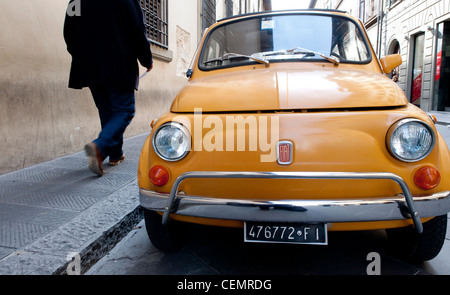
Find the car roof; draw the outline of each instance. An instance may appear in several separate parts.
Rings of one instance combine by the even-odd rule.
[[[284,10],[266,11],[256,12],[244,14],[235,15],[230,17],[224,18],[217,20],[217,23],[225,21],[227,21],[240,18],[244,18],[248,16],[265,15],[284,13],[301,12],[325,12],[332,13],[347,14],[347,12],[346,11],[331,9],[296,9],[292,10]]]

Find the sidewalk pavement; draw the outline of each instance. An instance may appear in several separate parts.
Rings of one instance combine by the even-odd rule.
[[[87,169],[87,160],[84,151],[59,158],[0,176],[0,275],[17,274],[34,274],[38,275],[65,274],[74,252],[80,255],[81,273],[87,271],[91,265],[101,258],[135,226],[142,220],[142,213],[139,207],[137,176],[137,169],[140,152],[148,133],[125,139],[124,149],[127,160],[115,167],[110,166],[105,162],[105,174],[100,178]],[[450,127],[450,112],[431,112],[438,119],[438,124]]]
[[[432,111],[427,113],[434,115],[436,118],[437,119],[437,123],[443,125],[450,126],[450,112],[436,111]]]
[[[436,125],[436,127],[441,134],[444,138],[450,138],[450,112],[439,112],[434,111],[428,113],[431,114],[435,116],[437,120]],[[447,141],[447,145],[448,145],[450,149],[450,142]]]
[[[9,173],[0,175],[0,275],[23,274],[49,275],[54,274],[65,274],[74,253],[79,254],[82,273],[111,249],[142,220],[143,216],[139,206],[137,171],[139,156],[148,133],[125,139],[124,150],[127,159],[117,166],[109,166],[106,159],[104,166],[105,174],[100,178],[87,168],[87,158],[84,151],[62,157],[30,167]]]

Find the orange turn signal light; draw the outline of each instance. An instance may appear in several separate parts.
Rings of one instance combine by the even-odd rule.
[[[429,190],[435,188],[440,182],[440,178],[441,180],[440,174],[438,170],[430,166],[425,166],[416,171],[414,175],[414,181],[417,187],[418,187],[424,190]]]
[[[435,115],[431,114],[428,114],[431,119],[433,122],[434,123],[438,122],[437,121],[437,117],[436,119]]]
[[[150,180],[154,185],[158,186],[162,186],[166,184],[169,180],[169,173],[167,169],[159,165],[152,167],[149,172],[149,176]]]

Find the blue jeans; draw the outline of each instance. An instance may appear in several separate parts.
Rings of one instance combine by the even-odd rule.
[[[103,87],[90,87],[95,103],[99,113],[102,129],[97,139],[93,141],[96,144],[102,155],[103,159],[109,157],[114,160],[120,159],[123,153],[122,147],[123,145],[123,135],[127,127],[131,122],[135,114],[135,95],[134,90],[127,91],[119,90]]]

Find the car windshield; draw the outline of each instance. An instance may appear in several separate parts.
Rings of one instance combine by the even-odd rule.
[[[367,43],[361,30],[352,20],[346,17],[329,15],[289,14],[250,18],[232,22],[219,26],[210,32],[202,50],[199,66],[204,70],[210,70],[225,67],[244,65],[259,62],[267,64],[278,61],[329,61],[337,64],[342,63],[367,63],[371,58]]]

